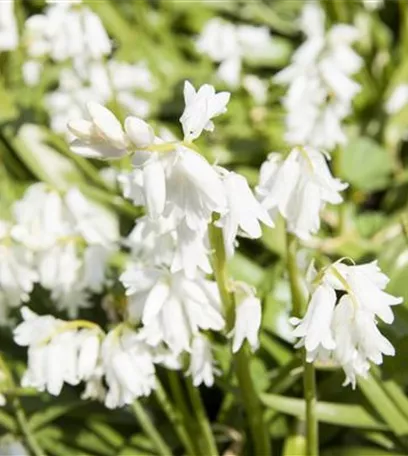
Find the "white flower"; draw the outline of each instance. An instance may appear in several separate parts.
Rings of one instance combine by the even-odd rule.
[[[343,131],[342,125],[343,119],[351,113],[352,101],[360,89],[359,85],[351,79],[351,75],[357,72],[362,64],[362,59],[350,47],[352,43],[358,39],[358,32],[355,27],[344,24],[338,24],[334,26],[326,33],[324,12],[316,3],[306,3],[303,10],[300,25],[308,39],[294,52],[291,65],[279,72],[274,78],[275,82],[289,85],[288,91],[282,102],[287,111],[286,126],[286,140],[291,144],[297,144],[308,145],[329,150],[346,141],[346,136]]]
[[[115,215],[104,207],[88,199],[76,188],[70,188],[65,196],[64,201],[71,217],[75,229],[85,240],[88,244],[97,244],[108,247],[118,241],[119,237],[119,230],[118,221]]]
[[[261,203],[269,212],[272,217],[278,212],[287,220],[287,229],[302,239],[307,239],[318,231],[320,224],[320,212],[324,207],[326,203],[338,204],[343,201],[339,193],[348,186],[332,176],[326,162],[324,155],[316,149],[309,147],[297,147],[292,150],[284,161],[278,154],[271,154],[261,168],[259,185],[257,191]]]
[[[312,294],[308,309],[303,319],[292,318],[291,322],[297,326],[292,335],[300,338],[297,347],[305,346],[308,362],[319,360],[323,362],[331,360],[341,365],[346,375],[345,385],[350,383],[354,389],[357,376],[366,376],[370,368],[370,363],[381,364],[383,360],[383,355],[394,356],[395,350],[391,343],[382,335],[377,326],[376,316],[380,317],[385,323],[391,323],[393,319],[393,314],[390,306],[400,304],[402,300],[383,291],[388,282],[387,276],[381,272],[376,261],[356,266],[349,266],[339,262],[330,265],[312,278],[315,288]],[[337,304],[336,291],[341,291],[343,294]]]
[[[175,354],[185,351],[191,351],[191,338],[201,330],[221,330],[224,326],[224,320],[221,314],[221,306],[218,291],[215,283],[199,277],[192,279],[187,278],[182,272],[170,273],[164,270],[149,268],[143,268],[136,265],[130,265],[120,278],[126,289],[126,293],[129,298],[128,310],[130,319],[137,320],[141,319],[144,326],[141,331],[147,342],[152,345],[157,345],[161,342],[165,342]]]
[[[192,230],[199,230],[203,223],[208,223],[211,217],[212,212],[221,212],[226,204],[224,189],[221,179],[214,168],[208,163],[204,157],[186,147],[179,146],[176,151],[168,153],[168,160],[172,162],[167,169],[166,184],[167,200],[170,204],[169,208],[175,217],[179,220],[185,219],[187,226]]]
[[[273,223],[266,210],[255,198],[245,178],[234,172],[229,172],[223,168],[219,168],[220,173],[223,177],[223,181],[227,203],[226,211],[222,213],[220,218],[217,224],[223,228],[225,246],[228,254],[232,256],[234,249],[235,239],[238,234],[246,236],[250,238],[257,238],[261,237],[262,233],[260,222],[261,221],[268,226],[272,227]]]
[[[3,51],[10,51],[15,49],[18,45],[18,35],[17,24],[14,11],[14,0],[4,0],[0,2],[0,53]]]
[[[38,276],[33,266],[33,258],[31,252],[27,251],[24,247],[13,242],[10,237],[10,228],[6,222],[0,221],[0,302],[10,307],[17,307],[23,302],[27,302],[37,280]]]
[[[408,84],[399,84],[394,90],[388,99],[385,105],[385,109],[388,114],[394,114],[398,112],[405,107],[408,103]]]
[[[137,398],[141,396],[148,396],[155,387],[155,368],[153,362],[153,358],[149,348],[144,343],[140,341],[135,332],[125,327],[115,329],[108,333],[102,345],[102,358],[103,368],[108,389],[105,400],[105,405],[109,408],[115,408],[130,404]]]
[[[243,85],[244,87],[252,97],[257,105],[262,105],[266,103],[267,99],[267,95],[268,87],[267,82],[255,75],[246,75],[243,79]]]
[[[104,284],[106,283],[106,273],[110,251],[99,245],[90,245],[85,250],[83,260],[83,275],[82,280],[85,288],[97,293],[102,292]]]
[[[182,125],[185,141],[192,141],[200,136],[203,130],[210,131],[214,131],[214,125],[211,119],[226,112],[226,107],[230,97],[230,92],[221,92],[216,94],[213,86],[206,84],[201,86],[197,92],[189,81],[185,81],[184,90],[184,101],[186,106],[180,119]]]
[[[77,373],[77,354],[76,331],[63,329],[65,323],[49,315],[39,316],[24,306],[21,310],[24,321],[14,331],[14,339],[17,344],[23,346],[28,346],[28,368],[22,379],[22,387],[33,387],[41,391],[47,390],[51,394],[56,396],[60,394],[64,382],[73,385],[78,384],[80,380]]]
[[[239,351],[246,338],[253,351],[257,349],[259,345],[258,335],[261,324],[262,313],[261,312],[261,304],[259,298],[256,297],[253,289],[244,283],[236,283],[235,297],[236,301],[235,316],[235,323],[233,331],[233,337],[232,352],[235,353]]]
[[[203,383],[208,387],[211,387],[214,383],[214,375],[218,373],[218,372],[214,366],[213,356],[211,350],[211,344],[208,339],[201,335],[196,335],[193,340],[190,357],[190,365],[187,374],[192,376],[193,385],[197,387]]]
[[[335,348],[335,344],[331,328],[331,324],[333,317],[334,308],[336,303],[336,294],[333,288],[328,285],[323,283],[317,287],[312,296],[305,315],[303,319],[293,318],[290,320],[292,324],[297,326],[292,335],[302,339],[302,345],[304,345],[308,354],[307,361],[312,363],[319,349],[331,350]]]
[[[83,58],[99,60],[111,53],[112,47],[109,38],[99,17],[88,8],[83,6],[72,8],[73,2],[63,4],[59,2],[46,9],[45,14],[31,16],[26,22],[23,39],[29,56],[35,58],[49,55],[53,60],[60,62],[69,59]]]
[[[120,123],[111,111],[97,103],[89,102],[87,106],[88,113],[91,119],[90,121],[82,119],[78,120],[73,120],[68,123],[68,127],[72,134],[78,138],[71,143],[71,150],[75,153],[84,157],[97,158],[120,158],[126,154],[127,140],[124,132]]]
[[[94,375],[99,357],[100,345],[100,336],[99,329],[83,329],[79,331],[70,328],[68,322],[57,319],[50,315],[40,316],[24,306],[21,311],[24,321],[15,328],[13,333],[15,342],[21,346],[28,346],[28,367],[22,379],[22,386],[27,387],[33,387],[41,391],[47,390],[52,395],[58,396],[62,389],[64,382],[75,386],[82,380],[88,380]]]

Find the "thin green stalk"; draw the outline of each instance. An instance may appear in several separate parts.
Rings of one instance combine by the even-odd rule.
[[[32,456],[45,456],[44,450],[42,450],[29,426],[27,417],[23,408],[19,397],[15,395],[10,397],[10,402],[22,437],[26,447]],[[0,356],[0,371],[4,374],[7,385],[10,389],[15,390],[16,386],[12,375],[7,365],[2,356]]]
[[[263,414],[262,406],[257,394],[250,371],[250,364],[251,356],[245,343],[238,353],[234,356],[236,373],[240,389],[242,396],[254,448],[256,455],[272,455],[269,437]],[[229,290],[228,285],[228,276],[226,255],[222,230],[210,223],[209,228],[209,234],[210,242],[213,252],[213,266],[214,274],[218,287],[225,312],[227,327],[227,332],[233,328],[235,307],[234,296]]]
[[[202,450],[202,454],[206,456],[217,456],[219,455],[217,447],[215,441],[203,403],[201,397],[200,393],[198,388],[193,385],[191,380],[189,377],[186,381],[188,393],[199,424],[202,441],[200,448]]]
[[[185,423],[182,417],[177,410],[174,409],[173,405],[170,401],[166,392],[164,388],[157,378],[156,381],[156,385],[155,394],[158,402],[169,420],[172,424],[176,432],[188,455],[194,456],[196,453],[193,442],[191,441],[190,436],[185,426]]]
[[[44,452],[39,445],[36,439],[30,429],[28,422],[27,417],[21,403],[20,399],[16,395],[11,402],[20,431],[27,448],[32,456],[45,456]]]
[[[156,428],[152,422],[149,416],[146,412],[143,407],[137,399],[132,404],[132,408],[135,416],[144,432],[149,438],[154,445],[158,453],[162,456],[168,456],[172,454],[172,452],[170,448],[158,432]]]
[[[318,421],[316,411],[316,392],[315,369],[313,364],[306,362],[306,357],[303,350],[303,361],[304,371],[303,376],[304,396],[306,407],[306,447],[308,456],[319,456],[319,450]],[[300,274],[297,265],[296,259],[297,245],[297,241],[295,237],[287,233],[287,266],[289,277],[292,299],[293,312],[294,316],[301,318],[306,308],[306,298],[304,293]]]

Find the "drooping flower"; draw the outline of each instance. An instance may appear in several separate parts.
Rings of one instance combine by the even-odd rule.
[[[358,71],[362,64],[362,58],[352,50],[351,44],[358,39],[358,32],[355,27],[345,24],[336,24],[326,34],[324,12],[317,3],[308,2],[304,7],[300,21],[300,27],[306,35],[307,39],[294,53],[291,64],[276,75],[274,79],[276,83],[288,85],[288,91],[283,100],[283,104],[287,111],[286,124],[286,140],[293,145],[302,144],[330,150],[339,144],[345,144],[346,138],[342,124],[343,120],[351,113],[352,101],[360,89],[359,84],[352,80],[351,76]]]
[[[342,196],[338,193],[348,186],[332,176],[326,162],[325,155],[313,147],[295,147],[284,161],[279,154],[271,154],[261,167],[260,182],[257,188],[257,193],[264,208],[268,210],[272,218],[278,212],[287,220],[287,229],[302,239],[307,239],[318,231],[320,224],[320,213],[326,203],[337,204],[342,203]]]
[[[408,104],[408,84],[399,84],[394,90],[386,102],[385,109],[388,114],[394,114],[398,112]]]
[[[233,331],[232,353],[238,352],[246,339],[254,352],[257,349],[259,345],[258,335],[261,324],[261,320],[262,316],[260,299],[255,296],[255,292],[251,287],[241,282],[235,284],[235,291],[234,293],[236,302],[235,315],[235,323]]]
[[[370,368],[370,363],[381,364],[383,360],[383,355],[393,356],[395,352],[394,347],[381,333],[377,325],[377,317],[385,323],[391,323],[393,319],[393,313],[390,306],[400,304],[403,300],[389,294],[384,291],[389,279],[379,268],[376,262],[354,266],[349,266],[340,262],[336,262],[314,276],[312,285],[314,287],[306,314],[303,319],[294,318],[290,321],[296,326],[293,332],[294,336],[299,337],[298,347],[305,346],[308,363],[317,360],[326,361],[330,360],[341,365],[346,375],[345,385],[350,384],[355,387],[357,376],[366,376]],[[338,301],[336,290],[343,293]]]
[[[134,321],[142,320],[143,326],[141,333],[148,344],[156,346],[161,342],[165,342],[175,354],[191,350],[192,338],[202,330],[221,330],[224,326],[224,320],[221,313],[221,306],[216,284],[199,276],[194,279],[189,279],[181,272],[173,273],[155,268],[145,268],[135,265],[130,265],[120,278],[126,289],[126,293],[129,298],[128,307],[129,317]]]
[[[102,360],[103,368],[108,389],[105,400],[106,407],[111,408],[115,408],[130,404],[137,398],[141,396],[148,396],[155,387],[155,369],[151,352],[148,346],[138,338],[136,332],[124,327],[114,329],[108,333],[102,345]]]
[[[194,337],[192,344],[190,358],[190,364],[186,375],[191,375],[194,387],[197,387],[203,383],[208,387],[212,386],[214,382],[214,377],[218,372],[214,365],[214,362],[211,348],[211,344],[206,337],[199,334]]]
[[[226,250],[229,255],[233,255],[235,241],[237,234],[252,238],[257,238],[261,237],[262,233],[260,222],[262,221],[265,225],[272,227],[273,223],[267,211],[255,198],[245,178],[234,172],[229,172],[224,169],[219,168],[222,176],[227,201],[226,210],[222,214],[217,224],[223,228],[224,239]]]
[[[87,380],[91,375],[91,371],[96,365],[99,349],[98,330],[84,329],[79,332],[75,329],[71,329],[67,323],[50,315],[40,316],[24,306],[21,311],[24,321],[14,329],[14,341],[19,345],[28,347],[28,367],[22,379],[22,385],[26,387],[33,387],[41,391],[45,390],[56,396],[60,394],[64,383],[76,385],[82,380]]]

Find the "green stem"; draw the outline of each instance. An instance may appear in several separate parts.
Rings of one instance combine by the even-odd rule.
[[[250,371],[250,366],[251,356],[245,343],[238,353],[234,355],[236,373],[241,393],[252,438],[254,451],[256,455],[272,455],[269,437],[263,414],[262,406],[257,394]],[[234,322],[234,315],[235,301],[233,293],[230,292],[228,286],[228,276],[226,255],[222,230],[211,223],[209,226],[209,238],[213,253],[212,259],[214,274],[217,283],[225,313],[228,333],[233,328]]]
[[[14,394],[10,401],[21,435],[27,448],[32,456],[45,456],[44,452],[39,445],[29,426],[27,417],[23,408],[19,397]],[[13,390],[17,389],[14,380],[14,379],[8,366],[1,355],[0,358],[0,372],[4,373],[6,384]]]
[[[175,410],[169,399],[165,390],[161,383],[156,378],[156,385],[155,394],[158,402],[169,420],[172,424],[174,428],[188,455],[194,456],[197,453],[191,440],[183,419],[179,412]]]
[[[39,445],[36,439],[32,433],[29,426],[26,414],[22,406],[19,398],[16,395],[11,402],[20,431],[22,435],[27,448],[32,456],[45,456],[44,452]]]
[[[304,388],[304,396],[306,404],[306,447],[308,456],[318,456],[319,452],[318,422],[316,411],[316,390],[315,369],[313,363],[308,363],[304,358],[304,374],[303,378]]]
[[[319,452],[318,421],[316,411],[316,392],[315,369],[313,364],[306,361],[306,357],[303,350],[303,362],[304,372],[303,376],[304,396],[306,407],[306,443],[308,456],[318,456]],[[296,260],[297,244],[297,239],[293,236],[287,233],[287,266],[289,277],[292,299],[293,315],[301,319],[306,307],[306,298],[302,284],[301,276],[299,272]]]
[[[201,436],[202,436],[202,443],[200,446],[200,450],[202,450],[202,454],[206,456],[217,456],[219,455],[217,447],[215,441],[201,397],[200,393],[198,388],[193,385],[191,380],[189,377],[186,381],[188,393],[199,424]]]
[[[154,445],[158,453],[162,456],[168,456],[172,454],[171,450],[156,429],[149,416],[146,412],[143,407],[138,400],[135,400],[132,405],[133,412],[145,434],[146,434]]]

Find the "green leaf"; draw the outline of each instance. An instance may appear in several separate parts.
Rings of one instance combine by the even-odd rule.
[[[399,410],[387,394],[379,381],[370,374],[366,379],[362,378],[358,378],[358,385],[360,389],[373,408],[374,408],[389,426],[392,431],[397,435],[403,435],[408,434],[408,422],[406,418]]]
[[[350,141],[348,145],[341,151],[340,158],[340,177],[357,189],[364,191],[370,191],[379,190],[384,188],[389,184],[392,168],[392,158],[382,146],[373,140],[367,137],[361,137]]]
[[[316,410],[318,421],[341,426],[368,429],[387,430],[388,426],[369,413],[366,409],[359,405],[353,405],[318,401],[316,405]],[[279,412],[294,416],[304,420],[305,418],[305,401],[302,399],[288,397],[272,394],[263,394],[260,399],[265,405]]]
[[[35,431],[43,427],[61,417],[67,414],[73,410],[86,404],[86,402],[82,401],[71,401],[66,403],[53,405],[46,408],[35,413],[30,417],[29,422],[30,430]]]
[[[236,252],[232,259],[228,262],[228,268],[229,272],[234,279],[244,281],[253,286],[257,286],[263,281],[265,273],[263,269],[253,261],[240,253]]]
[[[341,447],[329,448],[322,453],[322,456],[393,456],[406,456],[402,453],[396,453],[386,450],[374,447],[366,446],[347,446]]]

